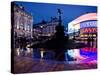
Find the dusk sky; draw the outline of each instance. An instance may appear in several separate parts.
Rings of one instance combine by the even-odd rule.
[[[62,13],[62,21],[64,26],[65,26],[70,22],[80,16],[87,13],[97,12],[97,7],[95,6],[86,6],[80,5],[82,6],[78,5],[74,5],[62,4],[55,4],[41,3],[26,2],[15,2],[19,5],[20,5],[24,6],[25,10],[33,15],[33,18],[34,22],[33,23],[35,24],[39,22],[44,19],[44,20],[48,21],[52,18],[50,17],[58,17],[57,9],[60,9]]]

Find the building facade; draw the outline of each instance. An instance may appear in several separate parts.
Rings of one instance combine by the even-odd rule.
[[[97,53],[97,13],[89,13],[85,14],[79,17],[72,21],[68,24],[68,31],[69,39],[71,39],[76,40],[74,41],[81,43],[83,43],[87,46],[84,48],[80,49],[80,54],[92,55],[93,54]]]
[[[24,55],[28,52],[26,51],[30,52],[26,49],[25,49],[28,43],[29,45],[31,43],[31,39],[33,38],[32,34],[33,22],[33,18],[31,14],[32,13],[29,13],[25,10],[23,6],[20,6],[14,3],[12,3],[12,7],[13,13],[12,11],[13,17],[13,21],[12,19],[13,23],[13,26],[12,24],[13,30],[13,36],[14,40],[13,38],[14,43],[13,41],[15,52],[14,51],[15,55],[19,55],[17,56],[21,55],[20,56],[24,54]]]
[[[44,21],[44,20],[40,23],[34,25],[33,28],[33,36],[48,36],[46,37],[53,36],[54,35],[56,31],[56,27],[59,23],[59,22],[57,18],[51,18],[51,20],[49,21]]]
[[[80,34],[81,42],[82,42],[89,45],[91,47],[96,48],[97,44],[97,20],[88,20],[90,21],[85,21],[80,23]],[[90,42],[90,43],[89,44],[89,42]]]
[[[87,41],[85,41],[89,38],[93,38],[92,37],[94,38],[94,36],[96,40],[97,34],[97,13],[88,13],[86,14],[85,14],[77,18],[68,24],[68,29],[69,39],[73,39],[73,37],[76,41],[80,40],[79,41],[87,44]]]
[[[33,23],[33,19],[32,15],[24,10],[24,7],[20,6],[19,6],[15,4],[14,7],[14,34],[16,38],[17,39],[21,37],[25,37],[27,39],[31,39],[32,37],[32,29]]]

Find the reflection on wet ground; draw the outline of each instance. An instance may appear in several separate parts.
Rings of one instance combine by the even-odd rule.
[[[14,72],[17,73],[25,73],[40,72],[46,72],[57,71],[72,70],[90,69],[96,69],[97,67],[97,49],[95,48],[83,48],[79,49],[65,50],[65,61],[56,61],[54,57],[55,57],[55,53],[52,51],[46,50],[48,51],[44,50],[41,50],[41,51],[38,49],[33,49],[27,48],[27,50],[26,51],[22,50],[17,49],[19,50],[17,50],[18,56],[15,56],[14,59],[14,68],[15,66]],[[23,53],[25,53],[21,55],[20,50]]]
[[[95,48],[89,48],[85,47],[87,48],[75,49],[69,50],[66,54],[65,52],[65,55],[68,53],[70,56],[76,59],[77,60],[73,61],[72,62],[85,63],[94,62],[94,64],[97,60],[97,49]],[[67,57],[66,58],[67,60]]]
[[[72,62],[75,63],[73,62],[83,63],[92,62],[96,62],[97,60],[97,49],[95,48],[89,48],[85,47],[87,48],[75,49],[65,50],[65,61],[68,62]],[[55,60],[54,56],[55,58],[55,53],[51,50],[41,50],[40,52],[40,49],[36,49],[28,48],[27,49],[25,52],[23,49],[19,49],[15,50],[17,51],[17,56],[33,57],[31,58],[35,59],[39,59],[50,60],[55,61]],[[21,54],[22,53],[24,54]]]

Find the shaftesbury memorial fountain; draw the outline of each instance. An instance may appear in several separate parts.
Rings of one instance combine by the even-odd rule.
[[[49,48],[49,50],[53,50],[55,53],[55,60],[60,61],[64,61],[65,59],[65,52],[64,51],[67,47],[66,46],[68,38],[69,37],[65,36],[64,31],[64,26],[62,26],[61,14],[62,14],[61,10],[59,9],[58,8],[59,19],[59,23],[56,27],[55,30],[56,28],[56,32],[54,36],[51,40],[46,41],[44,44],[44,48],[48,50]]]

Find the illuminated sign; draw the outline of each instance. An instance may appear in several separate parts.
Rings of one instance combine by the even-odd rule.
[[[85,33],[96,33],[97,32],[97,28],[83,28],[85,29],[80,29],[80,34]]]
[[[71,33],[79,31],[80,27],[80,23],[76,24],[68,24],[68,33]]]
[[[73,25],[74,24],[68,24],[68,33],[73,33],[74,32]]]
[[[97,21],[86,21],[88,22],[84,22],[80,23],[80,28],[84,28],[91,27],[97,27]]]
[[[78,23],[79,24],[74,24],[73,27],[75,28],[72,28],[76,31],[78,31],[80,28],[80,24]]]

